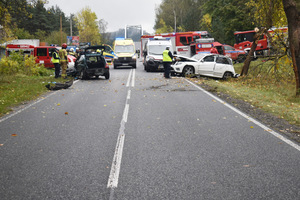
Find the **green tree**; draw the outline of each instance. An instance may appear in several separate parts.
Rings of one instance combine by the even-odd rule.
[[[250,0],[246,5],[249,7],[253,8],[253,12],[251,15],[247,15],[253,19],[253,24],[260,28],[256,30],[256,32],[254,36],[251,48],[249,53],[244,63],[242,70],[241,75],[247,75],[254,52],[257,46],[257,41],[260,37],[260,36],[264,34],[268,36],[268,40],[269,40],[274,50],[274,48],[280,49],[280,47],[276,46],[274,42],[274,37],[271,37],[267,30],[273,26],[280,27],[285,25],[287,23],[286,18],[284,11],[283,5],[281,0]],[[283,38],[281,44],[284,43]]]
[[[170,32],[191,31],[196,31],[201,29],[199,22],[202,16],[202,12],[201,7],[207,0],[163,0],[159,7],[156,10],[156,17],[155,24],[154,28],[155,30],[163,28],[164,24],[161,24],[161,18],[164,22],[167,27],[171,27],[174,29]]]
[[[14,38],[14,33],[13,35],[12,27],[15,27],[18,21],[15,16],[17,15],[22,16],[27,16],[27,10],[26,12],[27,4],[26,0],[17,0],[13,1],[9,0],[1,0],[0,3],[0,23],[1,27],[0,32],[0,40],[1,44],[2,42],[10,40]]]
[[[67,34],[68,33],[63,32],[61,33],[60,31],[52,31],[46,38],[45,36],[45,41],[49,44],[54,44],[61,45],[61,35],[62,33],[63,42],[63,43],[66,42]]]
[[[28,31],[23,28],[17,28],[15,29],[14,30],[14,34],[17,39],[33,39],[35,38],[34,35],[30,34],[29,31]]]
[[[207,28],[211,27],[211,33],[215,40],[220,42],[229,44],[234,45],[234,32],[240,30],[253,30],[254,26],[251,22],[251,18],[248,15],[248,13],[252,13],[252,9],[245,6],[246,1],[236,0],[211,0],[206,2],[201,8],[203,15],[199,22],[203,27]],[[212,24],[207,24],[210,20]]]
[[[76,25],[79,31],[79,33],[80,41],[85,42],[91,42],[92,45],[101,44],[99,29],[97,21],[97,17],[95,13],[91,11],[91,9],[87,7],[87,8],[82,9],[79,13],[77,13],[74,20],[76,21]]]
[[[157,34],[172,32],[173,28],[171,26],[167,26],[163,19],[160,19],[160,23],[157,25],[161,28],[157,28],[156,31]]]

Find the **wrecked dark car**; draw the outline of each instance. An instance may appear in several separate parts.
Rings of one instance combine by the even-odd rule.
[[[105,46],[97,45],[99,46],[93,46],[87,47],[84,49],[82,49],[82,53],[80,55],[77,59],[75,63],[76,76],[83,80],[92,78],[93,77],[97,78],[100,76],[104,76],[106,80],[110,78],[109,66],[106,61],[103,55],[104,49],[105,51]]]

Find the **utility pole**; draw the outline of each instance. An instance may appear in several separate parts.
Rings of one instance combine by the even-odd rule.
[[[72,13],[70,16],[70,35],[72,38]]]
[[[62,43],[62,16],[60,16],[60,26],[61,40],[61,45]]]

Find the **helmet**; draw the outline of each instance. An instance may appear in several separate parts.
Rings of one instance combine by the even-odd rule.
[[[75,50],[73,48],[69,48],[71,49],[69,50],[73,52]]]
[[[67,44],[65,43],[63,43],[62,46],[62,48],[67,48]]]
[[[101,50],[99,49],[98,48],[96,52],[98,53],[101,53]]]

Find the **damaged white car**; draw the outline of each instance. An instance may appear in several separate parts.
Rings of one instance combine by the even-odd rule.
[[[216,54],[197,54],[190,58],[182,56],[176,56],[176,62],[175,64],[171,66],[171,72],[177,74],[179,74],[183,76],[195,75],[199,75],[219,78],[226,79],[231,78],[235,78],[239,76],[239,74],[235,73],[231,58],[222,55]]]

